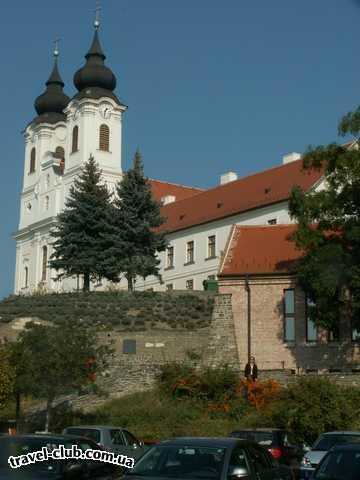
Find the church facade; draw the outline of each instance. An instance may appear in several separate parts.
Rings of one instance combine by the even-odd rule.
[[[70,187],[81,171],[83,165],[92,154],[103,172],[103,180],[111,191],[122,176],[121,146],[122,142],[122,120],[127,108],[115,94],[116,76],[105,64],[106,57],[102,49],[99,38],[99,22],[96,21],[93,41],[85,58],[85,65],[74,74],[74,84],[78,92],[70,99],[64,92],[64,85],[58,69],[58,50],[54,51],[54,66],[46,85],[46,91],[35,100],[36,116],[25,129],[25,153],[23,186],[20,202],[20,218],[18,231],[14,234],[16,249],[15,294],[26,294],[40,289],[57,292],[75,290],[82,287],[82,278],[65,278],[57,281],[57,274],[49,268],[49,260],[52,252],[50,231],[56,221],[56,216],[63,210]],[[149,179],[154,197],[162,203],[162,216],[167,219],[163,228],[168,232],[169,245],[166,251],[159,254],[161,262],[161,280],[149,276],[144,282],[141,278],[136,282],[135,289],[173,290],[177,289],[202,290],[204,280],[217,278],[220,262],[233,225],[263,225],[288,224],[292,222],[288,210],[288,201],[292,187],[297,184],[305,191],[323,187],[322,172],[303,172],[300,154],[286,155],[281,165],[238,180],[236,173],[230,172],[222,175],[219,186],[205,190]],[[91,285],[92,289],[108,288],[108,284]],[[117,288],[126,288],[126,282],[121,282]]]

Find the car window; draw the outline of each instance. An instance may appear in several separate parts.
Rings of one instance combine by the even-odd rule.
[[[252,440],[261,445],[265,446],[269,446],[273,445],[274,441],[274,436],[272,432],[252,432]]]
[[[228,471],[228,475],[230,475],[233,469],[237,467],[244,468],[246,468],[249,472],[250,468],[247,458],[245,450],[242,448],[238,447],[233,450],[230,458]]]
[[[346,434],[326,434],[321,436],[320,436],[313,446],[313,450],[327,451],[331,449],[334,445],[353,443],[360,443],[360,435]]]
[[[76,428],[71,427],[66,429],[66,433],[72,435],[76,435],[85,437],[90,439],[96,442],[96,443],[100,443],[100,438],[101,440],[100,434],[100,430],[96,429]]]
[[[338,451],[330,452],[324,459],[316,473],[315,478],[317,480],[333,478],[337,480],[358,480],[360,468],[360,451],[348,450],[346,451]]]
[[[123,434],[125,438],[127,444],[132,446],[133,445],[139,445],[139,441],[129,432],[125,430],[123,430]]]
[[[125,445],[124,439],[121,430],[117,429],[118,430],[111,430],[110,433],[111,440],[112,444],[117,445]]]
[[[268,456],[267,452],[260,448],[258,448],[254,445],[255,446],[250,446],[248,447],[250,454],[250,459],[253,465],[256,472],[256,473],[260,473],[270,469],[273,465]]]
[[[158,445],[153,447],[145,453],[137,463],[131,473],[131,475],[137,475],[145,477],[165,477],[197,479],[216,480],[220,480],[222,471],[224,465],[225,449],[223,448],[195,446],[178,445],[162,446]]]

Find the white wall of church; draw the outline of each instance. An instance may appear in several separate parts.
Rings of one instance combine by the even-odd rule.
[[[17,244],[16,253],[15,293],[26,293],[34,291],[39,287],[55,291],[69,291],[77,288],[79,284],[77,278],[64,279],[63,281],[55,281],[56,273],[48,268],[44,276],[43,247],[47,247],[47,261],[50,257],[52,240],[49,234],[57,216],[64,208],[70,187],[79,174],[84,163],[92,154],[103,172],[103,180],[111,192],[122,175],[121,162],[121,137],[122,117],[125,107],[119,106],[110,98],[95,100],[86,98],[79,101],[71,101],[66,111],[68,121],[55,124],[30,124],[25,131],[25,151],[23,185],[20,202],[20,216],[18,232],[14,235]],[[110,131],[108,151],[100,150],[100,128],[103,124],[107,125]],[[60,159],[53,156],[57,147],[63,147],[65,154],[65,168],[61,172]],[[72,133],[75,125],[79,128],[77,152],[72,151]],[[35,168],[31,171],[31,152],[35,148]]]

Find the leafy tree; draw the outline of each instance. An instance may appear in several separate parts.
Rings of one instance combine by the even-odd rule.
[[[310,315],[317,324],[337,332],[340,319],[344,318],[351,323],[354,328],[360,328],[360,155],[359,144],[360,122],[360,108],[353,113],[347,114],[340,123],[338,132],[342,135],[353,134],[357,137],[351,145],[332,144],[308,149],[303,159],[304,169],[321,169],[324,174],[326,188],[321,190],[313,190],[309,192],[303,192],[297,187],[293,189],[290,200],[290,214],[298,222],[298,228],[293,238],[299,248],[305,252],[297,267],[297,273],[300,284],[314,305],[310,310]]]
[[[165,234],[157,231],[164,221],[160,214],[160,204],[154,200],[148,179],[144,176],[142,160],[138,150],[134,158],[133,168],[127,171],[117,186],[117,197],[114,202],[114,216],[112,237],[113,241],[113,246],[109,253],[109,258],[115,259],[114,270],[118,272],[122,272],[127,280],[129,290],[133,291],[136,276],[140,276],[145,279],[149,275],[159,276],[159,265],[160,261],[157,257],[157,253],[166,249]]]
[[[3,407],[6,402],[13,393],[14,385],[14,371],[11,364],[10,359],[9,353],[3,345],[0,349],[0,407]]]
[[[107,356],[111,353],[110,346],[99,342],[99,333],[97,329],[81,323],[75,326],[73,321],[68,321],[54,325],[42,325],[31,323],[28,328],[21,333],[18,338],[19,347],[28,361],[27,368],[27,375],[31,377],[31,392],[34,397],[46,400],[46,417],[45,432],[49,429],[53,402],[56,397],[76,391],[94,381],[96,373],[107,365]]]
[[[52,232],[54,250],[50,260],[50,267],[62,272],[57,277],[83,275],[84,280],[83,291],[90,291],[90,280],[99,280],[104,277],[109,278],[110,276],[104,267],[104,260],[107,251],[106,232],[109,227],[111,214],[110,201],[111,196],[106,187],[101,181],[101,173],[92,155],[85,165],[82,173],[70,188],[70,192],[63,212],[59,214],[57,223]]]

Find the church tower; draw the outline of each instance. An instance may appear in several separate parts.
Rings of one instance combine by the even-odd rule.
[[[117,81],[115,75],[105,64],[106,57],[100,44],[99,33],[100,22],[98,14],[94,24],[95,29],[93,41],[88,52],[85,56],[86,64],[74,74],[74,84],[78,92],[72,99],[65,110],[69,134],[67,144],[69,154],[68,169],[76,169],[93,154],[103,172],[105,179],[111,183],[117,180],[121,173],[122,115],[126,108],[114,93]]]
[[[54,52],[54,66],[46,85],[46,91],[35,100],[36,117],[29,123],[24,132],[25,142],[25,155],[23,185],[21,196],[19,230],[14,234],[16,248],[15,294],[30,293],[40,288],[49,291],[70,291],[78,287],[77,279],[56,280],[56,272],[49,270],[49,260],[52,252],[50,232],[56,221],[56,217],[64,208],[69,190],[75,179],[80,173],[85,162],[93,155],[103,173],[103,179],[110,190],[114,189],[116,182],[122,177],[121,156],[122,128],[122,115],[127,107],[123,105],[114,92],[116,85],[116,77],[105,64],[106,57],[100,44],[99,33],[100,22],[98,9],[94,25],[95,29],[93,41],[85,58],[85,65],[74,74],[74,82],[77,92],[71,99],[63,92],[64,84],[58,69],[58,59],[59,53],[57,43]]]

